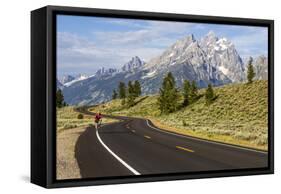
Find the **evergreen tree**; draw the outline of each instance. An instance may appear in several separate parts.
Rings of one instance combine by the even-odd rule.
[[[253,59],[254,58],[250,57],[247,68],[247,79],[249,84],[253,82],[253,78],[254,78],[256,74],[255,75],[253,64],[252,66],[253,60]]]
[[[134,83],[134,89],[135,97],[139,97],[141,94],[141,86],[138,80],[137,79]]]
[[[211,84],[208,84],[208,86],[205,92],[205,97],[206,103],[207,105],[211,104],[211,103],[213,100],[215,96],[213,89]]]
[[[126,98],[126,86],[124,82],[120,82],[119,85],[118,89],[119,91],[119,98],[122,99]]]
[[[121,104],[124,105],[126,101],[126,86],[124,82],[120,82],[119,85],[118,90],[119,88],[119,98],[122,99]]]
[[[193,79],[190,89],[190,103],[193,103],[195,100],[196,102],[196,100],[198,96],[198,89],[195,81]]]
[[[115,89],[113,91],[112,97],[113,101],[115,99],[117,99],[118,95]]]
[[[191,87],[190,82],[188,80],[184,80],[183,89],[183,93],[184,99],[183,106],[185,106],[189,105],[190,101],[190,97]]]
[[[158,103],[161,114],[165,114],[170,113],[176,111],[178,107],[179,95],[178,91],[176,87],[176,83],[174,78],[171,72],[169,72],[163,81],[162,86],[160,89],[160,94],[158,99]]]
[[[134,86],[130,80],[128,83],[128,93],[127,104],[129,107],[133,106],[135,102],[134,101],[136,97],[135,90]]]
[[[58,89],[56,93],[56,105],[59,109],[60,108],[67,105],[66,104],[64,101],[64,97],[62,93],[61,89]]]

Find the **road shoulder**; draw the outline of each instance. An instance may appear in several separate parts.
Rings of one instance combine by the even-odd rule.
[[[57,167],[57,179],[59,180],[68,179],[72,179],[81,178],[80,171],[78,164],[75,158],[75,146],[78,139],[80,135],[84,132],[86,128],[84,127],[77,127],[79,128],[74,128],[66,130],[63,131],[57,134],[57,155],[56,159],[57,159],[56,163]]]

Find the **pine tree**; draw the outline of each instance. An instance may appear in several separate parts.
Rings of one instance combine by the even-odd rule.
[[[249,84],[253,82],[253,78],[254,78],[256,74],[255,75],[253,64],[252,66],[253,60],[253,59],[254,58],[250,57],[247,68],[247,79]]]
[[[190,101],[190,94],[191,86],[189,81],[188,80],[184,80],[183,89],[183,93],[184,99],[183,106],[185,106],[189,105]]]
[[[130,80],[128,83],[128,93],[127,104],[129,107],[133,106],[135,102],[134,101],[136,97],[135,90],[134,86]]]
[[[191,85],[190,92],[190,103],[191,103],[195,102],[198,97],[198,89],[195,81],[193,80]]]
[[[122,99],[126,98],[126,86],[124,82],[120,82],[119,85],[118,90],[119,88],[119,98]]]
[[[118,95],[115,89],[113,91],[112,97],[113,101],[115,99],[117,99]]]
[[[138,80],[137,79],[134,83],[134,89],[135,97],[139,97],[141,94],[141,86]]]
[[[205,92],[205,97],[206,103],[207,105],[211,104],[211,103],[213,100],[215,96],[213,89],[211,84],[208,84],[208,86]]]
[[[118,90],[119,88],[119,98],[122,99],[121,104],[124,105],[126,101],[126,86],[124,82],[120,82],[119,85]]]
[[[164,114],[171,113],[177,110],[178,107],[179,95],[178,91],[176,87],[176,83],[174,78],[171,72],[170,71],[164,79],[162,84],[162,88],[160,88],[160,94],[158,99],[158,103],[161,114]]]
[[[61,89],[58,89],[56,93],[56,105],[59,109],[60,108],[67,105],[66,104],[64,101],[64,97],[62,93]]]

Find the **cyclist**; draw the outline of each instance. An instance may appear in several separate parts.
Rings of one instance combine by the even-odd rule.
[[[97,130],[100,125],[101,125],[102,117],[100,112],[96,113],[94,120],[95,122],[95,127]]]

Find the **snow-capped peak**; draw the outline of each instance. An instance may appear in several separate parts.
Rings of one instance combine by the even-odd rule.
[[[61,84],[64,84],[71,81],[75,79],[75,77],[70,75],[65,75],[63,76],[59,79],[59,80]]]
[[[85,74],[81,74],[79,75],[73,80],[64,84],[65,87],[68,87],[74,83],[76,83],[76,82],[84,80],[92,76],[83,75]]]
[[[220,72],[226,76],[233,82],[240,81],[244,79],[243,75],[244,67],[243,63],[240,57],[233,44],[227,38],[223,37],[218,38],[214,32],[211,31],[203,37],[202,37],[200,41],[197,41],[192,34],[184,38],[177,41],[170,47],[160,56],[153,59],[146,65],[146,68],[150,73],[156,70],[159,72],[165,68],[169,68],[172,66],[177,66],[182,64],[191,65],[193,68],[198,69],[199,74],[203,76],[203,68],[207,69],[207,73],[209,77],[217,77],[217,72]]]
[[[216,43],[218,41],[218,37],[215,35],[214,31],[209,31],[208,34],[201,39],[200,44],[203,48],[205,48]]]
[[[232,46],[233,45],[229,40],[225,38],[222,38],[217,41],[217,46],[219,46],[221,50],[224,50]]]
[[[81,74],[75,79],[79,80],[83,80],[87,78],[88,78],[88,76],[84,74]]]

